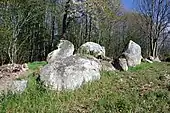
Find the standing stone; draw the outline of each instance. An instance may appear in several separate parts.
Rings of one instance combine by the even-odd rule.
[[[129,42],[127,50],[123,53],[123,56],[126,58],[128,66],[132,67],[136,67],[134,66],[141,64],[142,55],[141,54],[141,47],[137,44],[131,40],[129,41],[131,42]]]
[[[92,42],[88,42],[84,44],[78,49],[78,53],[84,55],[91,55],[97,58],[101,57],[104,58],[105,56],[105,47],[102,46],[96,43]]]
[[[73,55],[74,50],[74,46],[70,41],[66,40],[60,40],[60,43],[58,45],[58,49],[53,51],[52,52],[48,54],[47,58],[47,62],[50,63],[56,61],[54,60],[65,58],[70,56]]]
[[[47,88],[48,86],[51,90],[55,90],[59,91],[69,89],[69,90],[73,90],[80,87],[81,86],[85,83],[96,80],[99,80],[100,78],[100,72],[102,65],[101,67],[100,61],[93,57],[90,58],[77,56],[71,56],[69,57],[58,60],[55,60],[55,62],[48,64],[43,67],[40,72],[40,79]]]

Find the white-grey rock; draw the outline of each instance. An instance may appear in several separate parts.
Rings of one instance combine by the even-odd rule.
[[[29,70],[28,64],[26,63],[25,62],[22,66],[22,69],[24,72]]]
[[[112,64],[113,63],[106,61],[102,60],[100,61],[102,65],[102,71],[115,71],[116,70]]]
[[[127,60],[124,58],[119,58],[119,64],[121,68],[121,70],[125,71],[129,71],[128,70]]]
[[[156,62],[160,62],[162,61],[158,58],[160,57],[157,57],[153,60]]]
[[[154,62],[161,62],[161,59],[160,61],[159,57],[154,58],[153,56],[149,56],[149,59]]]
[[[24,91],[27,87],[27,80],[16,80],[12,81],[12,82],[9,88],[9,90],[14,94],[15,93],[19,93],[20,95],[23,91],[24,93]]]
[[[156,62],[160,62],[162,61],[158,58],[160,57],[157,57],[153,60]]]
[[[83,55],[86,54],[91,55],[97,58],[100,57],[105,57],[105,47],[102,46],[96,43],[92,42],[88,42],[80,46],[79,50],[78,48],[78,53]]]
[[[141,64],[142,55],[141,54],[141,47],[137,44],[131,40],[130,41],[128,45],[128,48],[127,49],[123,54],[125,57],[127,61],[128,66],[132,67],[136,67],[134,66]]]
[[[58,60],[55,60],[55,62],[48,64],[43,67],[40,72],[40,79],[46,87],[48,87],[52,90],[60,91],[63,90],[73,90],[83,85],[83,83],[101,79],[100,78],[100,72],[102,65],[101,67],[100,61],[93,57],[88,58],[84,57],[81,57],[77,55],[78,56],[72,56]]]
[[[47,62],[50,63],[55,61],[56,60],[68,57],[72,55],[73,55],[74,50],[74,46],[70,41],[66,40],[60,40],[60,43],[58,45],[58,49],[53,51],[52,52],[48,54],[47,58]]]
[[[148,63],[152,63],[154,62],[146,58],[144,58],[143,61]]]
[[[153,56],[149,56],[149,60],[154,61],[154,57]]]

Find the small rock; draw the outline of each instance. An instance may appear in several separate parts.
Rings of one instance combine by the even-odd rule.
[[[25,62],[22,66],[22,70],[24,71],[28,71],[29,69],[27,62],[26,64]]]
[[[27,84],[27,80],[14,80],[11,84],[9,90],[14,94],[15,93],[19,93],[20,95],[23,91],[24,93],[25,88],[26,90]]]
[[[160,57],[157,57],[153,60],[156,62],[160,62],[162,61],[158,58]]]
[[[159,57],[154,58],[153,56],[149,56],[149,60],[153,61],[154,62],[161,62],[161,59],[160,61]]]
[[[154,62],[146,58],[144,59],[143,60],[143,61],[148,63],[152,63]]]
[[[100,61],[102,65],[102,70],[105,71],[115,71],[116,70],[113,65],[109,62],[107,61],[102,60]]]
[[[124,58],[119,58],[119,62],[120,66],[121,67],[123,71],[128,71],[128,69],[127,60]]]

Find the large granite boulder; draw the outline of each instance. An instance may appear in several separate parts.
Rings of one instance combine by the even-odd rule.
[[[135,67],[137,65],[141,64],[142,55],[141,54],[141,47],[137,44],[131,40],[130,41],[128,45],[127,50],[123,53],[122,57],[123,55],[127,61],[128,66],[131,67]]]
[[[96,43],[92,42],[88,42],[80,46],[79,50],[78,48],[78,53],[84,55],[91,55],[97,58],[101,57],[102,58],[106,57],[105,56],[105,47],[102,46]]]
[[[70,56],[73,55],[74,50],[74,46],[70,41],[66,40],[60,40],[60,43],[58,45],[58,49],[53,51],[52,52],[48,54],[47,58],[47,62],[50,63],[55,61],[56,60],[65,58]]]
[[[92,57],[92,56],[88,58],[86,57],[81,57],[77,55],[76,56],[72,56],[58,60],[56,60],[53,62],[46,65],[41,69],[40,74],[40,79],[46,87],[50,88],[52,90],[60,91],[70,89],[68,90],[73,90],[80,87],[84,83],[96,80],[99,80],[100,78],[101,63],[96,58]]]

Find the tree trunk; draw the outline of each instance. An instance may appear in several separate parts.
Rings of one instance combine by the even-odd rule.
[[[90,15],[89,20],[90,18],[89,23],[89,33],[88,40],[90,41],[91,40],[91,36],[92,26],[92,17]]]
[[[49,51],[52,51],[54,46],[54,42],[55,34],[54,35],[55,31],[55,16],[52,16],[51,25],[51,38],[50,42]]]
[[[62,28],[62,32],[61,39],[65,39],[66,37],[66,32],[68,25],[68,21],[67,23],[68,19],[67,21],[68,17],[68,12],[70,5],[70,1],[72,0],[68,0],[66,3],[65,8],[65,13],[63,17]]]

